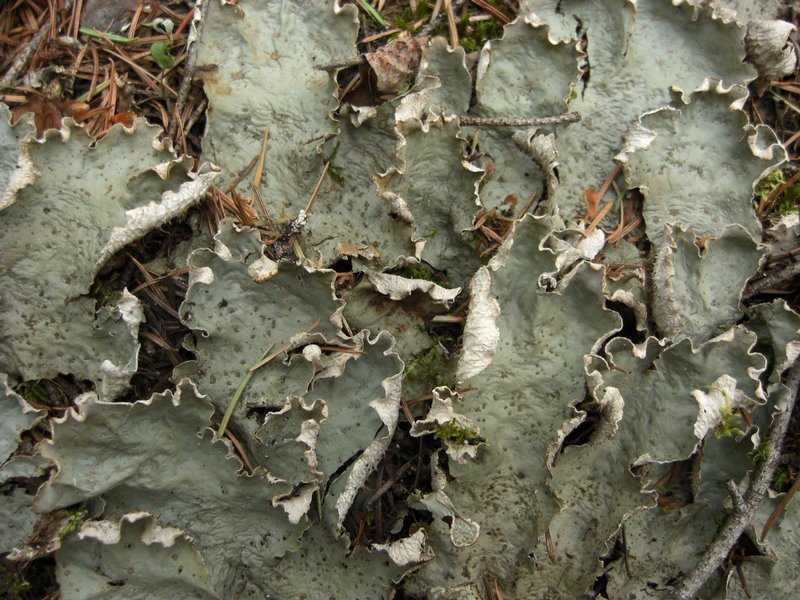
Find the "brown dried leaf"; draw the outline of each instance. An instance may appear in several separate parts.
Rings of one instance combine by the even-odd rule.
[[[415,79],[419,66],[422,47],[427,43],[427,38],[404,37],[396,40],[380,48],[374,52],[366,53],[365,57],[375,75],[376,89],[378,93],[387,94],[396,94]]]

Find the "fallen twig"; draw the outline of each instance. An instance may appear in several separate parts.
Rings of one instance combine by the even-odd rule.
[[[581,120],[581,116],[577,111],[563,114],[539,118],[529,119],[486,118],[463,116],[458,117],[460,124],[466,126],[493,127],[530,127],[542,125],[569,123],[574,123]]]
[[[800,385],[800,363],[796,362],[791,369],[787,381],[789,392],[786,405],[775,414],[770,432],[766,459],[757,472],[751,484],[741,498],[734,497],[734,507],[732,513],[712,544],[707,548],[699,563],[667,597],[671,600],[691,600],[697,597],[700,589],[716,570],[724,565],[727,557],[747,526],[751,524],[756,511],[771,482],[780,457],[782,444],[788,429]]]
[[[199,50],[199,43],[207,15],[208,0],[197,0],[195,4],[195,12],[199,11],[201,16],[196,25],[196,37],[189,47],[186,61],[184,65],[184,75],[177,93],[177,97],[175,105],[175,113],[179,116],[182,112],[185,104],[193,81],[196,63]],[[171,121],[167,135],[170,139],[173,139],[177,131],[178,124],[177,119]]]
[[[745,302],[752,299],[768,289],[779,288],[792,281],[795,277],[800,276],[800,262],[791,263],[791,264],[784,268],[771,270],[761,279],[747,286],[742,295],[742,300]]]

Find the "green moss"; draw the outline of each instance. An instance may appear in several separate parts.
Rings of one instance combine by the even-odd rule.
[[[323,154],[324,161],[329,163],[328,173],[332,179],[341,185],[344,181],[344,175],[341,167],[336,165],[335,161],[341,145],[341,141],[337,140],[333,146],[333,148],[330,154]]]
[[[42,382],[42,380],[34,380],[30,381],[24,382],[17,387],[16,391],[30,404],[49,405],[49,395],[47,389]]]
[[[411,279],[418,279],[432,282],[444,287],[450,287],[451,283],[446,278],[443,274],[421,263],[410,263],[398,271],[398,275]]]
[[[503,27],[501,23],[494,18],[487,20],[470,23],[468,19],[471,13],[462,17],[460,30],[461,34],[459,40],[460,44],[467,53],[480,50],[488,40],[501,38],[503,34]]]
[[[471,16],[487,14],[483,11],[478,9],[471,9],[465,12],[461,12],[458,23],[459,43],[467,53],[480,50],[488,40],[502,38],[503,30],[503,24],[493,18],[472,23],[468,20]],[[426,2],[418,2],[416,9],[408,8],[391,18],[393,26],[414,33],[414,25],[420,21],[428,22],[430,18],[430,5]],[[448,36],[447,19],[441,19],[438,25],[428,34],[432,37],[441,35]],[[499,8],[499,2],[488,0],[491,5]]]
[[[756,195],[758,199],[762,199],[783,184],[785,181],[782,171],[779,169],[770,173],[759,182],[756,187]]]
[[[781,217],[797,211],[800,204],[800,182],[797,182],[784,190],[776,200],[770,212],[776,216]],[[756,199],[756,206],[776,190],[786,183],[786,179],[782,170],[777,169],[765,177],[757,184],[755,193]]]
[[[411,357],[407,360],[403,374],[404,378],[425,384],[426,387],[434,388],[451,384],[448,366],[448,361],[443,350],[435,343],[432,347]]]
[[[732,410],[731,399],[725,390],[719,387],[711,385],[708,389],[711,391],[718,391],[725,397],[725,403],[720,409],[721,420],[713,432],[714,437],[717,439],[728,437],[735,437],[739,438],[745,435],[745,431],[740,428],[743,423],[741,416]]]
[[[120,276],[120,273],[115,271],[107,278],[96,278],[90,289],[90,294],[96,301],[96,308],[113,305],[117,303],[121,297],[121,292],[115,287],[116,283]]]
[[[750,457],[753,464],[757,466],[765,462],[768,454],[769,438],[765,437],[761,442],[758,447],[750,453]]]
[[[30,591],[31,585],[25,576],[24,572],[14,573],[7,569],[4,565],[0,564],[0,591],[4,592],[4,598],[19,600],[30,596],[26,593]]]
[[[745,435],[745,431],[740,428],[743,423],[739,414],[733,412],[729,404],[721,407],[721,423],[715,428],[713,433],[715,438],[719,439],[727,437],[741,437]]]
[[[771,486],[775,491],[780,493],[788,490],[792,483],[790,475],[786,468],[781,467],[776,470],[773,477]]]
[[[58,534],[58,540],[62,540],[68,536],[76,532],[86,520],[88,512],[85,508],[75,508],[73,509],[67,509],[66,512],[68,516],[68,519]]]
[[[781,196],[780,199],[776,204],[773,211],[776,215],[782,217],[797,211],[800,206],[800,185],[790,186]]]
[[[403,29],[407,31],[412,31],[415,23],[421,20],[426,20],[429,18],[430,10],[427,2],[418,2],[416,8],[417,9],[408,8],[392,18],[392,23],[395,27]]]
[[[466,428],[451,421],[444,424],[437,424],[436,429],[436,436],[447,442],[458,445],[476,445],[483,441],[476,431]]]

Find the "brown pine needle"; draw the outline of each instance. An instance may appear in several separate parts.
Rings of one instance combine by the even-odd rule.
[[[254,374],[252,370],[247,372],[237,388],[223,416],[218,430],[215,436],[215,440],[219,440],[227,431],[228,424],[232,416],[234,411]],[[266,356],[274,345],[274,342],[267,349],[262,356]]]
[[[495,241],[499,244],[502,244],[504,240],[501,236],[486,226],[482,226],[478,229],[489,238]]]
[[[306,206],[305,211],[307,215],[311,212],[311,209],[320,189],[326,174],[330,166],[330,161],[326,161],[321,174],[318,180],[310,198]]]
[[[444,4],[447,15],[448,26],[450,46],[455,49],[459,46],[459,40],[457,28],[457,23],[451,0],[444,0]]]
[[[246,454],[242,445],[236,437],[228,430],[226,430],[225,435],[236,449],[236,455],[242,462],[249,474],[253,474],[254,469]]]
[[[449,323],[460,323],[464,321],[464,317],[452,315],[437,315],[432,318],[430,322]]]
[[[533,193],[529,198],[525,205],[517,216],[517,220],[521,220],[528,212],[530,208],[533,204],[536,198],[537,194]]]
[[[478,6],[483,9],[494,17],[499,21],[505,25],[510,23],[511,19],[498,9],[483,0],[471,0],[472,3]]]
[[[612,244],[623,238],[640,225],[641,221],[641,217],[637,216],[634,220],[630,222],[621,229],[616,230],[609,235],[606,242]]]
[[[376,41],[383,38],[403,31],[401,28],[394,28],[389,30],[371,35],[364,38],[360,42],[361,44],[365,44],[371,42]]]
[[[596,206],[605,195],[609,188],[612,184],[621,170],[621,165],[617,163],[601,186],[599,190],[587,189],[584,193],[585,196],[591,195],[594,201],[590,201],[588,197],[586,198],[588,206],[587,214],[587,218],[593,218],[595,214]]]
[[[264,167],[265,158],[267,150],[267,146],[269,135],[269,128],[266,127],[262,139],[261,149],[253,179],[252,186],[254,190],[259,187],[262,178]]]
[[[415,419],[410,409],[408,402],[401,398],[401,406],[404,414],[409,424],[413,427],[415,424]],[[432,400],[432,394],[430,398]]]
[[[761,532],[761,541],[763,542],[769,532],[792,498],[800,488],[800,477],[798,477],[789,490],[785,493],[780,502],[775,508],[767,520]]]
[[[367,354],[365,352],[357,350],[358,349],[343,346],[329,345],[318,346],[323,351],[332,352],[343,353],[361,356],[365,356]]]
[[[588,236],[606,215],[614,205],[614,201],[609,201],[601,210],[595,217],[586,229],[582,234],[584,238]]]
[[[247,176],[251,172],[259,158],[257,154],[240,173],[227,185],[225,189],[225,193],[229,193],[235,189]]]
[[[771,209],[777,198],[800,179],[800,170],[787,181],[772,191],[759,202],[758,213],[759,215],[763,215]]]
[[[276,350],[264,358],[251,367],[250,367],[249,371],[252,372],[263,366],[272,360],[277,356],[288,349],[291,345],[289,341],[280,347]],[[315,329],[319,324],[321,320],[319,318],[317,321],[304,331],[304,333],[309,333]]]

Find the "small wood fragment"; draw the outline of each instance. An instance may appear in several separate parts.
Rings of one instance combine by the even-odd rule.
[[[465,116],[459,116],[459,123],[464,126],[495,127],[531,127],[543,125],[573,123],[580,121],[582,116],[577,112],[570,112],[564,114],[546,117],[531,119],[484,118]]]

